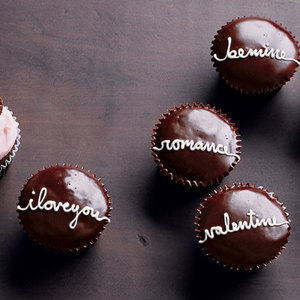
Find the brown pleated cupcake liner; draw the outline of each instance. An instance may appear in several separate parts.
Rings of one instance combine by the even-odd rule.
[[[228,124],[235,133],[236,137],[236,154],[239,155],[241,154],[241,140],[240,135],[237,131],[238,129],[235,125],[235,123],[232,123],[230,118],[227,118],[227,114],[222,114],[221,110],[217,110],[214,106],[212,107],[208,104],[206,105],[202,103],[198,104],[194,102],[193,104],[181,104],[180,106],[176,106],[172,109],[168,109],[168,112],[163,114],[162,116],[155,125],[153,131],[151,143],[152,144],[151,148],[152,154],[157,165],[162,173],[173,181],[179,183],[183,185],[187,185],[191,187],[206,187],[207,185],[211,185],[220,183],[223,178],[229,174],[234,168],[239,161],[236,157],[235,159],[228,169],[224,174],[220,174],[220,176],[208,181],[199,180],[199,181],[181,177],[174,174],[165,167],[159,158],[159,155],[153,149],[156,140],[157,130],[159,130],[159,127],[166,118],[174,112],[187,108],[200,108],[205,109],[217,115],[227,124]]]
[[[3,110],[4,104],[3,101],[3,100],[0,96],[0,116]]]
[[[220,76],[225,83],[231,88],[240,93],[248,95],[262,95],[266,94],[271,93],[278,90],[289,81],[294,75],[297,70],[298,70],[299,66],[295,66],[295,67],[292,73],[288,75],[285,79],[281,81],[276,84],[271,88],[249,91],[243,89],[238,86],[235,85],[226,79],[220,72],[218,65],[214,59],[213,56],[214,52],[214,48],[216,39],[223,28],[224,28],[233,22],[237,20],[238,20],[249,17],[255,17],[265,19],[265,20],[273,22],[280,26],[290,34],[290,35],[293,39],[295,43],[296,48],[298,48],[298,60],[300,60],[300,48],[297,40],[296,39],[295,35],[284,26],[280,22],[272,20],[269,18],[257,16],[242,16],[244,17],[240,17],[230,20],[232,21],[229,21],[218,30],[216,35],[214,35],[214,40],[212,41],[212,45],[210,49],[211,51],[211,57],[212,55],[211,61],[213,62],[213,66],[220,75]]]
[[[195,229],[196,233],[196,237],[199,241],[202,238],[201,233],[203,232],[199,223],[201,218],[202,210],[205,206],[206,202],[215,195],[221,194],[225,191],[233,189],[240,187],[249,187],[259,189],[267,194],[271,198],[277,202],[282,208],[286,216],[289,223],[287,239],[279,250],[277,254],[272,257],[268,258],[261,264],[249,267],[233,266],[229,265],[222,261],[215,259],[213,255],[206,249],[205,245],[202,245],[201,247],[204,254],[217,264],[222,266],[228,269],[238,271],[254,271],[262,268],[273,262],[274,259],[278,258],[278,257],[286,247],[288,241],[288,237],[290,234],[291,225],[291,221],[289,218],[289,213],[286,212],[286,208],[283,203],[279,201],[277,196],[275,196],[273,192],[269,192],[268,189],[261,186],[256,187],[254,184],[252,185],[248,183],[245,184],[241,183],[234,183],[230,186],[226,185],[218,190],[214,190],[214,194],[209,194],[208,197],[204,199],[203,203],[200,204],[200,208],[196,210],[198,211],[197,215],[195,216],[196,222],[194,223],[196,227]]]
[[[17,137],[14,145],[9,153],[1,160],[0,161],[0,176],[4,175],[6,171],[6,170],[11,163],[16,154],[19,149],[21,136],[19,127],[18,126],[17,133]],[[9,111],[12,115],[14,120],[17,121],[16,118],[11,111]],[[8,109],[7,107],[4,108]],[[18,121],[17,124],[19,125]],[[1,110],[2,112],[2,109]]]
[[[89,248],[90,247],[95,244],[95,243],[99,238],[102,234],[103,232],[106,228],[106,226],[109,222],[106,220],[100,221],[104,223],[102,226],[101,230],[92,238],[88,241],[87,240],[84,244],[78,245],[78,247],[64,250],[66,251],[55,249],[49,248],[41,243],[29,233],[28,233],[24,227],[24,225],[21,220],[19,213],[18,214],[19,223],[23,226],[23,231],[35,242],[42,247],[46,249],[54,252],[63,253],[77,253]],[[108,190],[106,189],[104,184],[102,183],[100,178],[97,178],[97,176],[89,170],[86,170],[82,167],[78,167],[78,165],[72,166],[74,165],[62,163],[64,164],[61,164],[49,165],[49,167],[43,167],[43,169],[42,170],[38,170],[35,174],[31,174],[31,177],[27,178],[26,182],[22,187],[20,191],[19,202],[18,200],[17,207],[20,203],[21,195],[29,180],[36,175],[42,171],[49,168],[57,166],[65,166],[80,170],[87,172],[91,175],[100,183],[104,190],[108,200],[108,210],[107,214],[105,214],[106,217],[111,218],[112,204],[110,200],[111,196],[108,194]]]

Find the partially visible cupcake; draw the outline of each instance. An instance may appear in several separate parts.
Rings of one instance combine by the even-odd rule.
[[[232,269],[252,270],[265,266],[278,256],[285,247],[290,233],[290,221],[283,205],[274,194],[263,188],[248,184],[233,184],[231,187],[227,185],[209,196],[200,207],[196,216],[196,225],[197,239],[203,250],[217,262]]]
[[[6,106],[4,106],[2,98],[0,98],[0,176],[3,174],[14,158],[20,144],[20,130],[18,127],[18,123],[12,113]]]
[[[238,91],[254,94],[270,92],[279,88],[287,82],[291,78],[298,68],[300,64],[299,46],[293,35],[285,28],[276,22],[260,17],[244,17],[233,20],[225,25],[217,32],[212,43],[211,52],[214,65],[222,78],[227,84]]]
[[[32,239],[41,245],[49,249],[60,252],[73,252],[85,249],[94,244],[105,228],[110,221],[111,202],[104,186],[97,178],[88,171],[75,167],[64,165],[56,165],[39,171],[28,180],[21,193],[17,207],[20,221],[24,229]]]
[[[170,110],[159,119],[153,131],[152,140],[152,153],[157,164],[162,172],[176,182],[193,186],[205,186],[220,182],[222,178],[228,174],[240,160],[240,156],[241,140],[234,123],[218,110],[208,105],[194,103],[180,106]]]

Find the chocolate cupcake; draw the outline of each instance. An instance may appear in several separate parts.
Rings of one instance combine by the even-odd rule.
[[[15,155],[18,150],[20,143],[20,130],[18,127],[18,123],[13,115],[3,103],[2,97],[0,100],[0,176],[3,174],[12,161]]]
[[[251,270],[259,268],[269,263],[280,254],[285,245],[288,241],[288,237],[290,233],[290,221],[283,205],[279,202],[277,197],[263,188],[248,184],[234,184],[230,188],[228,185],[211,195],[201,204],[196,217],[196,229],[198,241],[202,246],[203,250],[216,261],[230,268],[235,269]]]
[[[212,43],[211,53],[214,66],[226,83],[233,88],[239,91],[254,94],[266,93],[277,89],[289,81],[300,65],[299,46],[293,35],[285,28],[273,21],[259,17],[243,17],[229,22],[219,30]]]
[[[240,159],[240,137],[234,124],[223,114],[208,105],[194,103],[180,106],[170,110],[161,117],[153,130],[152,141],[152,153],[157,164],[162,172],[176,182],[180,182],[192,186],[205,186],[209,184],[217,183],[232,170]]]
[[[28,180],[21,193],[17,207],[20,221],[28,235],[41,245],[49,249],[61,252],[69,252],[82,250],[94,244],[105,228],[106,224],[110,222],[111,203],[104,185],[93,175],[88,171],[75,167],[63,165],[56,165],[39,171]]]

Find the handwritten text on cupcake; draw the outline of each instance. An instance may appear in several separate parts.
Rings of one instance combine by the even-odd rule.
[[[300,62],[293,58],[287,58],[284,50],[269,48],[269,44],[267,42],[265,45],[264,49],[256,49],[250,48],[247,50],[242,49],[244,48],[239,48],[236,50],[231,50],[232,37],[228,37],[228,44],[226,54],[223,58],[219,58],[216,53],[212,56],[218,61],[224,61],[227,59],[244,59],[248,57],[256,57],[263,58],[265,57],[279,60],[292,61],[300,65]]]
[[[17,210],[24,211],[29,209],[33,211],[38,210],[36,209],[48,211],[54,210],[52,211],[58,212],[60,208],[67,213],[74,213],[75,217],[71,221],[69,224],[70,229],[74,229],[77,225],[78,219],[81,214],[87,216],[89,215],[96,220],[100,222],[106,220],[107,222],[111,222],[109,218],[105,216],[99,218],[99,211],[95,211],[92,207],[86,206],[82,208],[77,204],[71,204],[68,202],[58,202],[51,200],[44,201],[47,195],[47,188],[43,187],[40,191],[38,199],[37,204],[33,204],[34,200],[31,198],[28,203],[26,207],[17,206]],[[34,189],[32,192],[33,196],[35,194]]]
[[[224,213],[224,220],[225,230],[220,226],[213,226],[209,229],[204,229],[204,239],[198,241],[200,244],[205,243],[209,237],[209,239],[214,239],[216,235],[226,235],[229,233],[233,233],[239,231],[254,229],[261,226],[266,227],[281,226],[285,224],[289,224],[289,221],[285,221],[277,223],[276,217],[268,218],[263,218],[259,219],[256,213],[250,208],[247,214],[249,218],[249,222],[247,221],[232,222],[230,223],[230,218],[227,212]]]
[[[159,147],[153,146],[153,150],[157,151],[161,151],[165,148],[170,151],[172,150],[177,151],[185,149],[183,148],[188,148],[192,151],[198,150],[204,152],[204,151],[216,153],[224,155],[236,157],[239,162],[240,158],[241,157],[237,154],[228,152],[228,147],[221,144],[216,145],[215,143],[212,143],[200,141],[195,142],[192,140],[188,140],[176,139],[172,141],[170,140],[163,140],[161,143],[161,147],[157,148]]]

